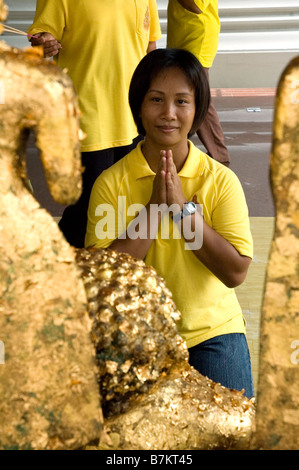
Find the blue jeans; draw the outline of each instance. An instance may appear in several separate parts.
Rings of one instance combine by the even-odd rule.
[[[244,395],[250,398],[254,396],[254,392],[250,356],[245,335],[240,333],[232,333],[218,336],[203,342],[189,349],[189,363],[203,375],[228,388],[239,390],[245,389]]]

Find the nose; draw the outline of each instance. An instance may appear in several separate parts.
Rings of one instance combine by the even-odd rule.
[[[170,101],[165,101],[162,111],[162,118],[168,120],[172,120],[176,119],[176,110],[175,103],[174,103]]]

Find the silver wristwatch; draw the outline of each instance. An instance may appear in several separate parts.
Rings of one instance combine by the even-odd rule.
[[[188,201],[190,202],[186,202],[183,206],[183,209],[177,214],[173,216],[173,220],[176,222],[180,221],[180,220],[186,216],[187,216],[191,215],[197,211],[197,205],[192,201]]]

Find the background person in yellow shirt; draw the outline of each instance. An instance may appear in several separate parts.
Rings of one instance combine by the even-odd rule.
[[[121,252],[126,252],[154,267],[159,275],[164,278],[182,315],[178,327],[189,348],[190,362],[199,372],[228,387],[246,391],[246,396],[253,396],[252,376],[243,315],[233,288],[244,281],[252,256],[252,245],[247,206],[241,184],[233,172],[196,148],[188,138],[204,118],[209,105],[210,93],[208,81],[203,68],[194,55],[185,50],[159,49],[148,54],[138,65],[131,82],[129,101],[139,133],[146,137],[124,158],[102,173],[97,179],[92,190],[88,213],[88,221],[85,245],[112,249]],[[197,210],[195,201],[202,206],[202,215]],[[169,211],[170,207],[174,208],[172,217]]]
[[[169,0],[168,6],[167,29],[167,46],[169,47],[185,49],[194,54],[204,67],[207,75],[209,78],[209,70],[212,65],[217,52],[220,29],[220,22],[218,14],[218,0]],[[217,112],[211,100],[209,109],[205,120],[197,130],[197,134],[199,138],[204,145],[209,155],[218,161],[229,167],[230,158],[228,150],[225,144],[224,136]]]
[[[79,201],[65,210],[59,226],[67,239],[73,246],[83,247],[87,220],[87,210],[91,188],[97,176],[106,168],[122,157],[136,145],[138,134],[128,103],[128,93],[130,81],[135,68],[144,55],[155,46],[155,42],[161,35],[156,0],[127,0],[123,2],[116,0],[37,0],[34,24],[28,29],[29,34],[40,35],[39,39],[32,39],[32,45],[43,44],[46,57],[54,55],[60,68],[66,69],[73,82],[78,95],[81,112],[81,127],[86,136],[82,143],[82,163],[85,170],[83,177],[83,193]]]

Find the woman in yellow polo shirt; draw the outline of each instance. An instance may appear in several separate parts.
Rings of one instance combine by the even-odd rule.
[[[243,316],[234,290],[245,278],[252,256],[252,239],[249,226],[248,210],[241,184],[234,173],[196,148],[188,138],[204,118],[208,108],[210,97],[208,80],[201,65],[194,55],[184,50],[158,49],[148,54],[138,65],[131,82],[129,98],[131,108],[138,130],[146,138],[123,159],[102,173],[95,182],[90,199],[85,246],[109,247],[117,251],[126,252],[152,266],[165,280],[182,315],[178,328],[187,343],[190,355],[190,363],[204,375],[230,388],[245,389],[247,396],[253,396],[252,377]]]

